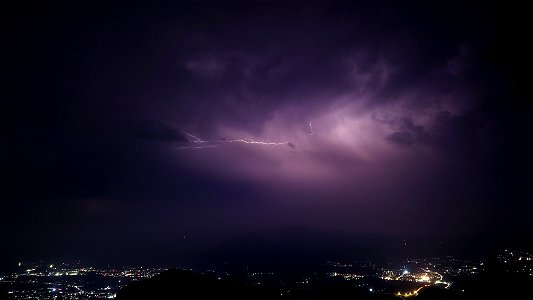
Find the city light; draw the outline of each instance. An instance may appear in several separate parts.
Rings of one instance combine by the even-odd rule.
[[[7,294],[13,295],[13,299],[21,300],[40,299],[70,299],[88,300],[89,299],[112,299],[116,298],[116,293],[130,282],[149,278],[164,271],[166,269],[152,268],[130,268],[126,267],[118,268],[97,268],[65,263],[57,264],[45,264],[21,262],[17,262],[17,265],[25,265],[31,267],[23,271],[9,275],[0,277],[0,284],[9,282]],[[113,284],[109,284],[109,280],[105,281],[106,285],[100,286],[92,282],[96,276],[107,277],[113,277],[118,279]],[[20,289],[12,283],[20,283],[25,285],[36,286],[31,289]],[[126,274],[131,274],[131,276],[126,276]]]
[[[449,257],[443,258],[436,257],[430,258],[392,259],[382,262],[367,260],[344,262],[327,262],[327,271],[313,273],[288,284],[283,283],[284,287],[279,289],[281,293],[290,297],[292,287],[312,289],[315,282],[334,277],[334,282],[344,281],[351,286],[364,289],[370,293],[394,295],[401,298],[416,297],[425,287],[432,287],[460,292],[462,290],[451,285],[454,278],[474,278],[485,270],[484,263]],[[103,267],[99,268],[77,264],[58,263],[54,265],[40,263],[18,262],[26,268],[10,275],[0,276],[0,284],[7,283],[7,293],[13,295],[12,299],[49,299],[56,296],[62,299],[114,299],[120,289],[132,282],[149,278],[162,272],[164,268],[128,267]],[[524,252],[508,251],[496,258],[502,266],[506,260],[506,267],[514,274],[520,273],[525,276],[533,276],[531,263],[526,260],[532,256]],[[247,273],[248,283],[254,286],[269,286],[274,282],[282,282],[278,274],[273,272],[261,272],[255,270]],[[230,278],[233,274],[209,269],[206,273],[221,281]],[[16,289],[19,284],[29,286],[36,286],[32,291]],[[101,285],[96,285],[90,282],[96,277],[103,279]],[[375,279],[382,280],[377,289]]]
[[[425,274],[421,276],[416,280],[419,282],[430,282],[430,276],[429,278],[428,274]]]

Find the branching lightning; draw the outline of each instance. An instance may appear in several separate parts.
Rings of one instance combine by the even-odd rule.
[[[205,141],[203,141],[196,136],[189,133],[185,131],[186,135],[194,139],[193,141],[188,140],[190,141],[188,142],[199,142],[201,143]]]
[[[260,141],[252,139],[241,139],[243,138],[227,140],[226,139],[218,140],[204,140],[197,136],[186,131],[183,132],[188,136],[187,141],[191,144],[176,147],[176,149],[193,149],[216,148],[225,145],[235,143],[247,144],[254,145],[271,146],[275,146],[286,145],[292,148],[296,148],[294,144],[290,142],[274,142]],[[316,135],[311,121],[308,123],[310,132],[309,131],[308,135],[312,136]]]
[[[177,149],[195,149],[214,148],[233,143],[251,144],[258,145],[270,146],[289,145],[291,142],[275,142],[257,141],[252,139],[248,139],[216,140],[202,140],[197,136],[189,133],[185,131],[185,134],[189,137],[188,142],[195,145],[185,145],[177,147]]]

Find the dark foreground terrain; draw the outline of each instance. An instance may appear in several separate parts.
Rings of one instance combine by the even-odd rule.
[[[201,274],[190,271],[174,269],[166,271],[152,278],[130,284],[118,292],[117,299],[123,300],[144,299],[207,299],[211,298],[228,299],[346,299],[397,299],[401,298],[428,299],[525,299],[530,295],[533,284],[532,277],[517,273],[510,270],[500,263],[489,261],[487,268],[477,276],[457,283],[454,289],[445,289],[432,286],[421,289],[418,294],[410,297],[399,296],[391,293],[377,293],[365,288],[355,286],[348,281],[314,281],[303,287],[296,285],[263,286],[246,284],[235,280],[220,278],[207,274]]]

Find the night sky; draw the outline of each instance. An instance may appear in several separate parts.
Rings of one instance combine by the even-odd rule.
[[[208,253],[251,233],[289,230],[351,235],[372,234],[402,238],[408,237],[463,238],[465,247],[485,241],[531,247],[533,227],[531,91],[531,50],[526,8],[464,1],[277,2],[121,2],[75,2],[70,4],[49,3],[23,4],[2,11],[3,77],[1,120],[1,154],[0,255],[3,267],[19,260],[81,259],[104,263],[179,262]]]

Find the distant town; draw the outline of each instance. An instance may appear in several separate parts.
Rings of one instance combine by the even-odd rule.
[[[6,290],[10,299],[113,299],[119,289],[131,282],[151,277],[165,270],[161,268],[131,268],[127,267],[121,268],[108,267],[100,268],[85,266],[79,263],[71,264],[67,263],[51,264],[20,262],[17,264],[21,271],[7,276],[0,277],[0,289]]]
[[[276,272],[247,271],[245,277],[239,276],[238,280],[252,286],[267,286],[279,288],[283,294],[290,295],[295,290],[301,289],[320,281],[341,281],[358,288],[364,288],[370,293],[394,295],[400,298],[416,297],[421,291],[429,287],[454,290],[458,292],[465,292],[465,287],[460,283],[466,279],[478,276],[485,268],[487,263],[486,259],[476,261],[449,256],[443,257],[375,260],[333,261],[325,262],[320,271],[315,272],[292,282],[287,282]],[[18,262],[18,272],[0,276],[0,290],[11,299],[114,299],[120,289],[132,282],[150,278],[168,269],[166,268],[124,267],[97,267],[87,266],[80,263],[68,263]],[[505,272],[533,278],[533,255],[522,251],[501,250],[494,256],[499,265],[504,267]],[[235,275],[224,270],[191,270],[219,279],[237,279]]]

